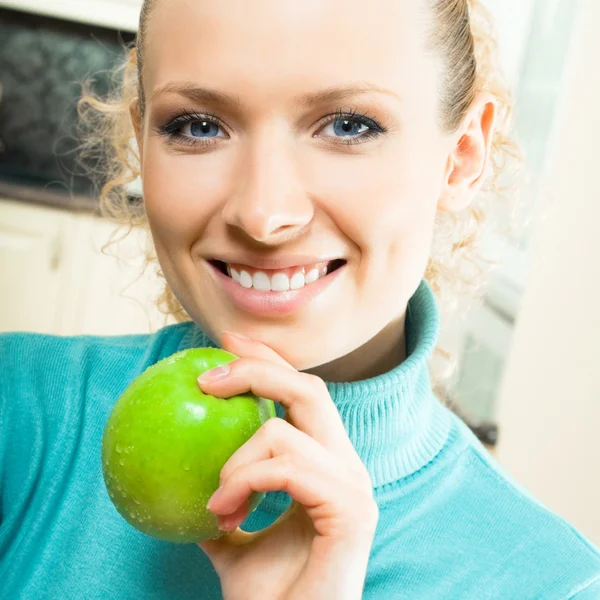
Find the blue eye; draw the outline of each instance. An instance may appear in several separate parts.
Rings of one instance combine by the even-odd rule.
[[[190,145],[206,143],[208,144],[215,143],[211,140],[219,137],[226,138],[228,134],[223,134],[223,126],[220,121],[215,115],[209,114],[200,115],[185,111],[185,112],[165,125],[159,127],[157,130],[159,134],[163,135],[173,142],[185,143]]]
[[[181,128],[181,134],[199,138],[208,137],[216,137],[219,130],[219,125],[211,121],[197,121],[187,124]]]
[[[192,146],[203,144],[207,146],[217,143],[215,138],[228,138],[225,128],[219,118],[212,114],[198,114],[185,111],[181,115],[175,118],[171,122],[157,128],[158,133],[167,137],[170,142],[185,144]],[[332,138],[342,144],[349,145],[361,143],[377,137],[387,131],[373,118],[350,111],[344,111],[340,109],[334,114],[329,116],[328,120],[322,127],[320,131],[325,133],[315,137]]]
[[[386,131],[375,119],[363,114],[357,114],[353,111],[344,112],[343,110],[338,110],[335,114],[330,116],[328,121],[322,129],[324,133],[323,137],[337,139],[341,144],[349,145],[361,143],[377,137]]]
[[[352,119],[338,118],[327,126],[333,125],[333,131],[335,135],[340,137],[355,136],[363,133],[369,129],[369,127],[363,123]]]

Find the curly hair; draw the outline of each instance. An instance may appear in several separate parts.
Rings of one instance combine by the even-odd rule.
[[[497,37],[491,16],[479,0],[428,0],[433,16],[429,37],[430,48],[441,58],[442,78],[439,117],[441,129],[449,134],[457,130],[477,93],[484,90],[494,96],[497,108],[489,169],[480,194],[468,208],[457,213],[437,211],[432,250],[424,276],[446,309],[458,306],[460,298],[477,298],[483,291],[490,262],[484,255],[480,241],[498,207],[506,214],[512,213],[518,194],[516,178],[507,178],[507,184],[500,183],[510,171],[518,171],[521,163],[521,149],[512,135],[513,119],[513,99],[511,90],[500,67]],[[141,115],[144,116],[145,100],[142,78],[145,39],[148,19],[156,0],[144,0],[136,43],[128,48],[125,59],[115,73],[115,88],[108,97],[97,97],[87,84],[78,105],[80,119],[86,140],[82,148],[82,156],[93,154],[97,160],[99,153],[104,163],[98,173],[102,180],[99,196],[99,212],[127,229],[119,240],[110,240],[103,249],[122,239],[135,228],[144,228],[150,240],[148,221],[143,209],[130,203],[126,187],[140,175],[139,155],[133,143],[134,135],[129,109],[130,103],[137,100]],[[178,301],[161,271],[152,243],[147,242],[144,270],[155,264],[158,277],[165,279],[163,289],[156,299],[158,310],[176,322],[190,321],[189,316]]]

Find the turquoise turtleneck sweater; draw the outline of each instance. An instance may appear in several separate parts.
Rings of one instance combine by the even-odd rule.
[[[408,359],[391,371],[375,378],[351,383],[327,383],[353,444],[372,475],[380,516],[369,562],[363,597],[367,600],[394,599],[436,600],[497,599],[591,600],[600,598],[600,552],[574,528],[534,499],[496,464],[463,422],[432,396],[427,364],[438,338],[439,320],[435,299],[424,282],[410,301],[406,329]],[[115,401],[133,379],[157,361],[187,347],[215,346],[192,322],[168,326],[151,335],[63,337],[19,332],[0,334],[0,598],[8,600],[176,600],[221,599],[219,580],[209,560],[195,544],[178,545],[149,538],[126,523],[111,504],[102,479],[100,453],[102,432]],[[285,510],[291,499],[283,492],[269,494],[241,527],[251,532],[268,526]]]

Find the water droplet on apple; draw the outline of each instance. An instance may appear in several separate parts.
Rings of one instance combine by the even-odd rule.
[[[191,466],[189,465],[191,464],[185,463],[184,463],[183,467],[185,471],[190,471]]]
[[[116,446],[116,451],[117,453],[121,453],[122,451],[122,447],[118,442]]]
[[[125,463],[125,462],[122,458],[119,462],[119,463],[122,467]]]

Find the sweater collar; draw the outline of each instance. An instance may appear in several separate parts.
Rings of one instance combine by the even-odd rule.
[[[330,394],[340,414],[349,436],[359,456],[369,471],[374,489],[398,481],[413,474],[432,460],[438,453],[448,438],[450,427],[450,412],[433,396],[429,372],[429,363],[438,340],[440,325],[439,313],[434,295],[428,284],[423,280],[408,304],[405,322],[406,349],[407,357],[402,363],[386,373],[356,382],[325,382]],[[218,347],[216,343],[191,322],[179,345],[178,350],[196,347]],[[283,492],[268,493],[260,508],[267,504],[275,511],[289,502],[289,496]],[[284,413],[281,405],[276,404],[277,415],[282,417]]]

